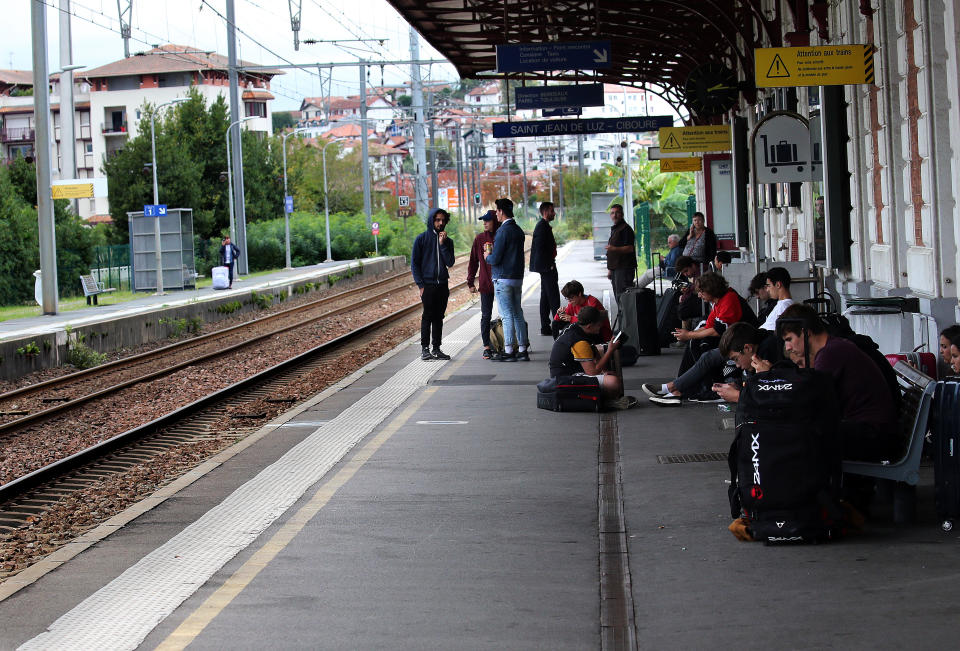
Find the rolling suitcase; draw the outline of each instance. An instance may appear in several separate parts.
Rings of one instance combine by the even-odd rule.
[[[629,287],[621,294],[619,302],[620,311],[619,318],[620,327],[627,336],[630,343],[635,346],[639,354],[645,356],[661,354],[661,349],[657,326],[657,311],[656,296],[653,290],[646,288]]]
[[[960,518],[960,381],[946,380],[937,383],[931,410],[932,414],[932,429],[935,447],[934,461],[935,481],[935,507],[943,530],[947,532],[953,529],[954,521]]]
[[[589,376],[575,376],[560,376],[542,381],[538,384],[537,407],[543,409],[561,412],[599,412],[602,405],[602,399],[600,387],[596,378]]]
[[[680,296],[680,292],[675,289],[671,288],[665,290],[662,295],[658,300],[657,311],[657,328],[659,343],[661,347],[665,347],[674,341],[673,331],[680,327],[681,322],[678,313],[678,308]]]
[[[934,379],[937,379],[937,361],[936,357],[933,353],[921,352],[901,352],[899,353],[886,354],[885,358],[890,362],[891,366],[895,365],[898,361],[904,361],[923,373]]]
[[[212,267],[211,271],[212,285],[213,289],[227,289],[229,286],[229,269],[225,266]]]

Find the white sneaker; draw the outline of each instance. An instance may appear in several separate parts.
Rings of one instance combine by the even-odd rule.
[[[660,385],[649,383],[644,383],[641,387],[642,391],[647,395],[651,397],[664,395],[661,389]]]
[[[651,396],[649,399],[650,401],[660,405],[671,406],[681,406],[682,402],[682,397],[677,395],[661,395]]]

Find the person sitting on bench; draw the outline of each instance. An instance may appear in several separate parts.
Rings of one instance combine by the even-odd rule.
[[[585,294],[584,286],[576,280],[572,280],[564,285],[560,293],[569,303],[557,312],[552,323],[553,335],[555,340],[570,323],[576,323],[578,319],[578,314],[584,307],[589,306],[601,312],[602,318],[602,324],[597,337],[597,343],[609,342],[613,336],[607,312],[600,301],[594,296]]]
[[[939,341],[939,347],[940,357],[938,360],[938,377],[940,378],[957,374],[952,368],[952,357],[951,350],[952,340],[960,335],[960,325],[955,324],[947,327],[940,332]]]
[[[759,308],[757,312],[757,318],[761,323],[765,322],[770,313],[776,305],[777,300],[770,298],[766,288],[767,276],[767,272],[760,272],[754,276],[751,280],[748,288],[749,296],[757,299]]]
[[[788,271],[782,267],[773,267],[766,272],[765,288],[769,299],[776,299],[776,303],[759,328],[772,332],[776,331],[776,322],[779,317],[793,302],[790,290],[791,277]]]
[[[783,360],[783,344],[773,331],[761,328],[756,328],[749,324],[741,322],[732,325],[725,331],[719,342],[718,350],[722,358],[731,360],[744,373],[769,371],[775,363]],[[733,403],[738,402],[742,386],[740,381],[713,384],[712,390],[723,400]]]
[[[597,379],[606,402],[616,407],[616,401],[621,392],[622,383],[620,378],[610,370],[613,365],[613,353],[620,344],[616,340],[603,347],[602,353],[592,342],[599,333],[604,321],[603,313],[592,306],[584,306],[577,314],[577,321],[571,324],[554,343],[551,352],[549,363],[550,377],[577,375],[585,375]]]

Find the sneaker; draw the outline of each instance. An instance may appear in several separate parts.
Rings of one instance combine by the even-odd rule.
[[[661,389],[660,385],[649,383],[644,383],[641,387],[642,391],[647,395],[651,397],[660,396],[664,395]]]
[[[516,355],[516,359],[519,361],[530,361],[529,353],[526,351],[522,351],[524,352],[517,352]]]
[[[689,400],[691,402],[705,404],[725,402],[715,393],[710,391],[690,397]]]
[[[623,410],[629,409],[637,405],[639,402],[636,397],[624,395],[618,398],[607,401],[607,406],[612,409]]]
[[[492,350],[488,348],[484,348],[482,354],[482,358],[486,360],[488,360],[492,359],[492,355],[494,354]]]
[[[552,329],[549,327],[543,327],[545,328],[541,328],[540,333],[541,336],[552,336]]]
[[[503,362],[517,362],[517,353],[507,353],[503,352],[496,357],[496,361]]]
[[[428,347],[423,347],[421,354],[421,360],[426,361],[433,361],[434,358],[430,351]]]
[[[431,354],[434,359],[441,360],[450,360],[451,357],[445,353],[438,347],[433,349]]]
[[[682,406],[682,397],[674,395],[658,395],[649,397],[649,401],[660,405],[671,406]]]

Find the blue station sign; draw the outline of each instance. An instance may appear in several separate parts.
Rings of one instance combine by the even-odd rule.
[[[526,121],[518,122],[501,122],[493,124],[493,138],[537,137],[608,133],[632,133],[657,131],[661,128],[673,126],[673,116],[643,116],[641,117],[629,117],[586,119]]]
[[[583,85],[564,85],[525,87],[516,87],[515,92],[515,104],[517,110],[596,106],[604,106],[604,89],[603,84],[585,84]]]
[[[605,69],[610,67],[612,49],[610,40],[602,41],[585,41],[496,45],[496,71],[500,73],[545,71],[546,70],[588,70]]]
[[[167,214],[167,205],[163,204],[144,204],[143,209],[144,217],[165,217]]]

